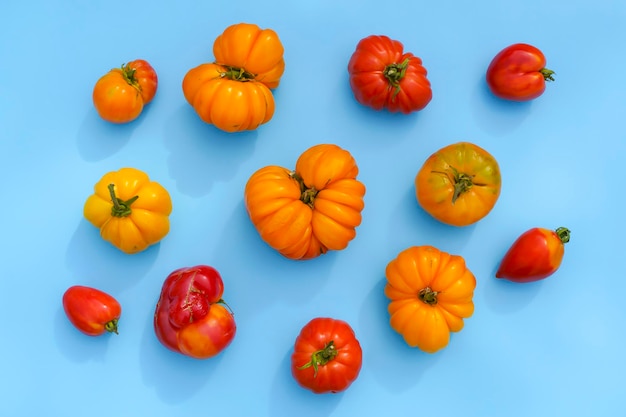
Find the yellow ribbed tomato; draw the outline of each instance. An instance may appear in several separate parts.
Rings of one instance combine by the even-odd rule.
[[[365,186],[356,179],[358,168],[355,160],[349,152],[334,144],[320,144],[307,149],[297,160],[295,171],[278,166],[267,166],[256,171],[247,182],[244,193],[245,206],[252,222],[265,242],[284,256],[291,259],[310,259],[325,253],[329,250],[343,250],[356,235],[356,228],[362,221],[361,211],[364,207]]]
[[[226,132],[234,132],[254,129],[267,122],[273,117],[275,105],[272,93],[267,86],[254,80],[249,74],[230,68],[211,63],[204,63],[188,71],[183,80],[182,88],[185,98],[192,106],[202,120]]]
[[[284,48],[276,32],[271,29],[262,29],[255,24],[239,23],[230,26],[224,30],[222,34],[218,36],[214,42],[213,51],[215,58],[215,63],[228,67],[240,69],[252,75],[255,80],[264,84],[269,88],[276,88],[284,71],[285,65],[283,56]]]
[[[450,332],[459,332],[464,326],[463,319],[471,316],[474,310],[473,295],[476,284],[475,277],[467,267],[463,258],[457,255],[451,255],[431,246],[414,246],[403,251],[386,266],[386,277],[387,281],[384,291],[390,302],[388,306],[391,327],[402,335],[407,344],[429,353],[433,353],[447,346],[449,342]]]
[[[139,252],[160,241],[168,234],[170,225],[169,216],[172,210],[172,203],[168,191],[158,183],[150,180],[147,174],[135,168],[124,168],[106,174],[94,185],[94,192],[85,202],[83,212],[85,217],[90,223],[99,228],[102,238],[124,252],[130,254]]]

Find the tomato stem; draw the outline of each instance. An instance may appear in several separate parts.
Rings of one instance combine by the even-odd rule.
[[[138,90],[140,93],[142,89],[141,86],[135,76],[136,70],[137,69],[133,68],[128,64],[123,64],[121,67],[121,71],[124,78],[127,83]]]
[[[571,233],[570,230],[564,227],[560,227],[555,230],[555,232],[563,244],[567,243],[569,242]]]
[[[454,167],[448,167],[452,173],[451,177],[447,172],[436,171],[432,171],[433,173],[437,173],[445,176],[451,179],[454,187],[454,190],[452,198],[453,205],[459,197],[464,193],[468,191],[474,184],[473,180],[473,176],[463,173],[458,172]]]
[[[227,70],[219,75],[223,78],[228,78],[232,80],[242,82],[251,81],[255,79],[255,75],[247,71],[243,68],[236,67],[225,65],[221,65]]]
[[[116,197],[114,184],[109,184],[108,188],[111,198],[113,205],[111,212],[111,215],[115,217],[126,217],[132,213],[131,206],[138,198],[138,196],[135,196],[128,200],[124,201]]]
[[[556,73],[550,69],[544,68],[539,71],[543,76],[546,82],[547,81],[555,81],[554,77],[552,76]]]
[[[112,333],[119,334],[118,331],[118,319],[113,319],[105,324],[105,326],[104,326],[106,331]]]
[[[437,296],[440,292],[434,291],[429,287],[428,287],[421,289],[418,294],[418,296],[419,300],[429,305],[436,305],[438,301],[437,300]]]
[[[319,192],[315,187],[308,187],[304,182],[301,176],[295,172],[291,172],[290,175],[291,178],[298,182],[301,191],[301,195],[300,200],[304,203],[308,205],[312,208],[314,207],[314,201],[316,197]]]
[[[312,366],[314,369],[314,379],[317,375],[319,366],[324,366],[331,361],[337,356],[338,352],[334,344],[332,340],[326,344],[323,349],[319,350],[315,352],[311,355],[311,361],[297,368],[297,369],[302,370],[308,368]]]
[[[405,77],[406,71],[408,67],[409,62],[409,58],[407,58],[401,63],[394,63],[386,66],[384,70],[383,69],[383,74],[388,81],[391,87],[395,89],[392,98],[393,99],[400,91],[400,84],[401,80]]]

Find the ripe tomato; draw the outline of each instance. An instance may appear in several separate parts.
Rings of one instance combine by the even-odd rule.
[[[118,301],[108,294],[97,289],[84,286],[76,285],[67,289],[62,298],[63,306],[65,312],[69,320],[78,330],[87,335],[92,336],[98,336],[108,332],[118,333],[118,322],[121,315],[121,307]]]
[[[222,298],[224,287],[222,279],[218,271],[209,266],[202,265],[191,267],[181,268],[171,273],[164,281],[154,316],[154,327],[157,338],[166,347],[171,350],[196,359],[204,359],[212,357],[224,350],[232,341],[236,332],[234,317]]]
[[[416,195],[418,202],[424,210],[438,220],[449,225],[462,226],[473,224],[487,215],[493,208],[500,194],[501,186],[501,176],[498,163],[494,157],[485,150],[471,143],[465,142],[461,142],[444,147],[433,154],[424,162],[415,179]]]
[[[128,63],[119,68],[114,68],[100,78],[95,84],[92,96],[94,105],[98,113],[103,119],[113,123],[127,123],[137,118],[142,111],[144,106],[153,100],[158,86],[158,78],[155,70],[146,60],[138,59]]]
[[[570,241],[570,232],[567,228],[559,227],[555,231],[542,228],[533,228],[523,233],[512,245],[503,258],[496,274],[496,278],[503,278],[514,282],[523,283],[544,279],[553,274],[560,267],[564,254],[564,244]]]
[[[304,326],[296,339],[291,359],[291,367],[292,375],[299,385],[316,393],[336,393],[347,389],[358,376],[362,365],[362,350],[359,342],[349,324],[343,321],[330,318],[314,318]]]
[[[531,45],[519,43],[507,47],[498,53],[491,62],[487,70],[486,76],[487,84],[495,96],[508,100],[517,101],[529,101],[542,95],[546,87],[546,81],[554,81],[553,75],[554,71],[545,68],[546,58],[539,49]]]
[[[435,353],[448,345],[451,332],[460,332],[464,326],[464,319],[471,317],[474,311],[473,296],[476,285],[476,278],[467,267],[463,257],[449,254],[431,246],[414,246],[403,251],[387,265],[385,273],[387,281],[384,291],[390,302],[388,306],[391,327],[401,335],[409,346],[418,348],[429,353]]]
[[[362,39],[358,44],[349,62],[348,67],[350,85],[357,101],[376,110],[386,109],[391,112],[401,112],[405,114],[424,109],[432,98],[432,92],[426,69],[423,67],[421,59],[408,52],[404,53],[402,43],[383,35],[373,35]]]

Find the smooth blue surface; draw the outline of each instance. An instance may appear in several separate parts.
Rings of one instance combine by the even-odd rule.
[[[446,416],[621,416],[626,385],[623,229],[626,92],[625,2],[618,0],[527,2],[496,1],[383,3],[370,1],[135,1],[131,3],[35,0],[0,4],[0,167],[2,175],[2,238],[0,380],[0,416],[181,416],[185,415],[282,416],[433,415]],[[351,151],[360,166],[360,179],[367,187],[363,222],[348,249],[302,263],[284,259],[261,241],[246,214],[242,200],[244,183],[255,170],[270,163],[292,168],[299,153],[317,143],[335,143]],[[285,46],[286,71],[276,92],[275,118],[254,132],[230,135],[202,123],[182,96],[181,81],[188,68],[212,60],[212,42],[228,25],[245,21],[276,30]],[[383,289],[385,265],[406,247],[427,243],[464,257],[477,278],[474,314],[446,349],[432,356],[408,347],[389,326]],[[230,347],[215,359],[200,362],[165,350],[153,335],[152,316],[163,279],[174,269],[202,263],[214,265],[225,279],[225,298],[235,312],[239,332]],[[503,191],[494,211],[474,226],[459,229],[439,224],[420,209],[414,198],[413,178],[424,160],[438,148],[460,140],[473,142],[489,150],[499,161],[503,177]],[[171,192],[174,205],[170,234],[158,245],[131,257],[106,244],[82,215],[83,203],[102,174],[126,166],[142,169]],[[388,34],[424,60],[435,96],[425,111],[408,116],[377,113],[356,103],[349,88],[346,65],[358,41],[369,34]],[[314,395],[296,385],[289,372],[289,355],[300,328],[315,316],[331,316],[351,323],[364,349],[363,369],[357,381],[342,395]],[[121,127],[99,120],[90,97],[94,82],[111,68],[136,58],[147,59],[157,70],[160,82],[156,97],[137,121]],[[523,41],[542,48],[557,77],[543,96],[531,103],[511,103],[492,98],[483,80],[486,67],[500,48]],[[519,286],[494,279],[494,272],[505,250],[520,233],[533,226],[568,226],[573,233],[560,271],[543,282]],[[89,339],[71,327],[62,310],[61,295],[73,283],[93,286],[113,294],[124,306],[119,334]]]

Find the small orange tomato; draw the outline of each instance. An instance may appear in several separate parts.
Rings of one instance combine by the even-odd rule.
[[[262,83],[272,89],[278,87],[285,65],[283,56],[284,48],[276,32],[271,29],[262,29],[255,24],[239,23],[230,26],[224,30],[222,34],[218,36],[214,42],[213,51],[216,63],[223,66],[236,68],[251,74],[255,80]]]
[[[156,93],[158,82],[158,78],[154,69],[147,61],[139,59],[130,62],[119,68],[115,68],[111,70],[97,81],[94,87],[92,97],[94,105],[98,113],[104,120],[114,123],[127,123],[137,118],[141,113],[145,105],[152,101]]]
[[[390,302],[388,306],[391,327],[401,335],[409,346],[418,348],[428,353],[433,353],[447,346],[450,338],[450,332],[459,332],[464,326],[463,319],[471,316],[474,310],[473,295],[476,284],[475,277],[467,267],[464,260],[461,256],[449,254],[431,246],[414,246],[403,251],[386,266],[386,277],[387,281],[384,291]]]
[[[212,63],[204,63],[188,71],[183,80],[182,88],[185,97],[203,121],[227,132],[234,132],[255,129],[267,122],[273,117],[275,106],[273,95],[267,86],[254,80],[250,74]]]
[[[475,223],[487,215],[495,205],[500,194],[501,188],[501,176],[499,166],[495,158],[485,150],[476,145],[466,142],[461,142],[444,147],[433,154],[424,162],[415,179],[416,197],[418,202],[423,209],[436,219],[444,223],[455,226],[465,226]]]
[[[252,222],[265,242],[284,256],[291,259],[310,259],[325,253],[329,250],[343,250],[356,235],[356,228],[361,222],[361,212],[364,207],[365,186],[356,179],[358,168],[355,161],[349,152],[333,144],[320,144],[310,148],[301,155],[296,163],[295,171],[278,166],[267,166],[256,171],[247,182],[244,193],[245,206]]]

